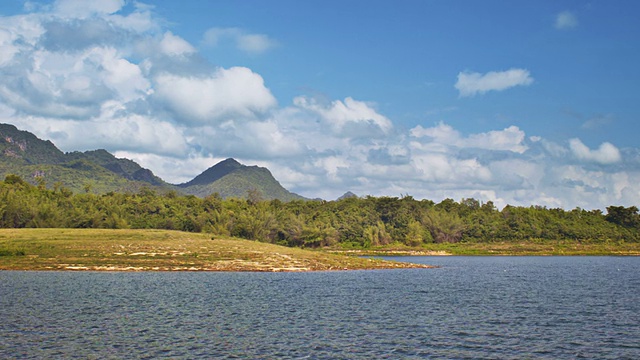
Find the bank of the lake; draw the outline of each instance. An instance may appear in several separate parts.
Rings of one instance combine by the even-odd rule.
[[[208,234],[160,230],[63,229],[0,229],[0,270],[75,270],[120,271],[260,271],[267,272],[290,271],[314,271],[411,268],[427,268],[427,265],[415,264],[349,256],[280,246],[253,241],[213,236]]]
[[[401,245],[393,245],[363,249],[343,249],[335,248],[327,251],[342,254],[349,254],[359,256],[439,256],[446,255],[485,256],[640,256],[640,243],[630,242],[619,242],[585,243],[574,241],[533,241],[495,242],[470,242],[427,244],[417,247],[409,247]]]
[[[395,245],[365,249],[351,249],[337,248],[309,250],[279,246],[260,242],[224,237],[213,236],[209,234],[159,230],[66,229],[0,229],[0,270],[93,270],[116,271],[299,271],[382,269],[418,267],[426,267],[426,265],[392,262],[362,257],[396,256],[475,255],[561,256],[565,255],[640,256],[640,243],[586,243],[563,241],[548,241],[426,244],[419,247]]]

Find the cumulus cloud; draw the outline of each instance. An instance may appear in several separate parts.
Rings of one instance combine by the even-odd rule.
[[[126,102],[142,98],[150,89],[150,83],[142,74],[139,67],[125,59],[114,48],[101,48],[97,47],[73,54],[65,52],[52,52],[40,49],[31,53],[31,67],[24,68],[14,67],[0,68],[0,75],[4,81],[0,86],[0,95],[6,103],[10,104],[20,111],[29,114],[76,118],[95,116],[102,101],[114,98]]]
[[[574,28],[578,26],[578,21],[576,17],[572,12],[568,11],[563,11],[556,15],[555,24],[555,28],[561,30]]]
[[[206,77],[185,77],[168,73],[161,74],[155,78],[156,97],[167,105],[181,120],[197,122],[219,122],[222,118],[235,115],[243,117],[249,117],[253,114],[263,112],[276,105],[276,100],[264,84],[263,78],[249,69],[241,66],[228,69],[219,68],[212,74]]]
[[[294,99],[295,106],[308,110],[316,114],[331,127],[336,134],[351,137],[369,137],[388,133],[392,129],[392,124],[390,120],[376,111],[371,104],[356,100],[350,97],[345,98],[344,101],[336,100],[328,104],[320,104],[316,99],[302,96]]]
[[[483,74],[475,72],[459,72],[455,86],[459,93],[460,97],[474,96],[477,94],[483,94],[490,91],[502,91],[517,86],[527,86],[534,82],[528,70],[515,68],[504,71],[498,72],[493,71]]]
[[[209,28],[204,34],[202,41],[204,45],[213,47],[224,41],[230,41],[234,42],[236,47],[241,50],[248,53],[257,54],[263,53],[277,45],[277,42],[266,35],[262,34],[258,34],[248,33],[244,30],[239,28]]]
[[[483,133],[472,134],[465,138],[461,136],[459,132],[448,125],[441,122],[434,127],[428,128],[424,128],[419,125],[410,130],[410,135],[415,138],[430,137],[434,143],[444,144],[461,148],[474,148],[490,150],[502,150],[522,153],[526,151],[528,147],[524,143],[525,137],[525,133],[516,126],[511,126],[501,131],[491,131]]]
[[[611,164],[619,162],[621,159],[620,151],[613,145],[607,142],[601,144],[597,150],[591,150],[578,139],[574,138],[570,140],[570,148],[572,152],[578,159],[603,164]]]
[[[505,150],[519,153],[523,153],[527,150],[527,146],[523,142],[525,138],[525,133],[516,126],[511,126],[501,131],[491,131],[484,133],[471,135],[468,139],[468,146],[492,150]]]
[[[19,51],[18,46],[14,45],[15,37],[12,33],[4,29],[0,28],[0,68],[10,64],[14,57]]]
[[[194,53],[196,50],[193,46],[186,41],[180,37],[173,34],[173,33],[169,31],[164,34],[162,39],[159,44],[162,52],[168,55],[173,56],[182,56]]]

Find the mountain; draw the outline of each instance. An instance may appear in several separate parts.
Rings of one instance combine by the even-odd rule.
[[[0,124],[0,156],[3,162],[7,162],[24,165],[35,164],[57,164],[65,161],[65,154],[61,151],[50,141],[43,141],[30,132],[18,130],[15,126],[8,124]]]
[[[224,198],[234,197],[239,198],[247,198],[250,191],[257,190],[261,198],[267,200],[278,199],[282,201],[304,200],[304,197],[288,191],[276,180],[268,169],[262,167],[242,165],[234,159],[229,158],[209,168],[189,182],[178,185],[183,192],[201,197],[203,197],[213,193],[217,193]]]
[[[190,181],[186,183],[177,186],[185,188],[191,187],[197,185],[207,185],[217,181],[225,176],[230,174],[235,171],[240,169],[244,166],[232,158],[229,158],[211,167]]]
[[[92,151],[67,153],[66,156],[69,161],[73,159],[86,159],[112,172],[129,180],[136,181],[140,181],[157,186],[164,186],[169,185],[161,179],[153,174],[150,170],[143,168],[135,162],[129,159],[117,158],[115,156],[103,149],[101,149]]]
[[[30,132],[19,130],[14,126],[9,124],[0,124],[0,179],[4,179],[8,174],[15,174],[27,181],[35,184],[41,179],[50,187],[58,183],[75,192],[90,191],[96,193],[104,193],[112,191],[138,191],[144,187],[150,187],[160,191],[168,191],[175,188],[154,175],[150,170],[141,167],[133,161],[126,159],[118,159],[105,150],[65,153],[60,150],[50,141],[40,139]]]
[[[352,192],[351,191],[347,191],[347,192],[338,198],[337,199],[338,201],[341,200],[349,198],[358,198],[358,196]]]
[[[255,191],[264,200],[278,199],[284,201],[306,199],[287,190],[276,180],[267,168],[243,165],[231,158],[225,160],[211,167],[187,183],[176,185],[169,184],[132,160],[117,158],[106,150],[102,149],[83,152],[73,152],[65,153],[60,150],[50,141],[40,139],[30,132],[18,130],[15,126],[8,124],[0,124],[0,181],[10,174],[15,174],[34,185],[43,179],[48,188],[58,183],[76,193],[87,191],[100,194],[110,192],[136,192],[146,186],[160,192],[175,191],[179,193],[190,194],[202,197],[217,193],[224,198],[234,197],[247,198],[250,191]]]

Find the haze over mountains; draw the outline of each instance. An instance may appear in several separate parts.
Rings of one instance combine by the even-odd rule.
[[[216,193],[225,198],[233,197],[245,198],[250,191],[255,191],[265,200],[277,199],[287,201],[305,198],[287,190],[276,180],[268,169],[256,166],[244,166],[231,157],[211,167],[187,183],[177,185],[169,184],[132,160],[117,158],[106,150],[99,149],[94,151],[64,153],[50,141],[40,139],[30,132],[20,130],[9,124],[0,124],[0,176],[3,180],[7,174],[16,174],[32,184],[42,182],[49,187],[61,185],[75,192],[83,192],[104,193],[112,191],[137,191],[146,187],[162,192],[174,191],[178,193],[187,194],[203,197]]]

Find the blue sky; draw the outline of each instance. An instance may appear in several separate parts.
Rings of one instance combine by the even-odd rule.
[[[361,195],[411,196],[435,200],[473,197],[502,206],[507,204],[594,208],[640,204],[640,153],[636,139],[640,117],[640,25],[637,20],[640,4],[635,1],[152,1],[9,1],[0,5],[0,119],[52,141],[65,151],[105,148],[119,156],[132,158],[170,182],[185,182],[221,159],[233,156],[245,164],[267,166],[286,187],[305,196],[332,199],[349,190]]]
[[[485,131],[487,127],[516,124],[528,132],[560,140],[580,133],[586,143],[595,146],[608,139],[602,131],[584,131],[583,123],[595,117],[617,116],[626,126],[611,124],[618,132],[620,146],[634,146],[635,142],[629,131],[638,115],[633,88],[640,79],[636,66],[640,61],[640,46],[636,45],[640,30],[636,16],[640,6],[632,2],[612,2],[556,1],[546,2],[466,1],[453,2],[431,1],[350,1],[346,2],[306,1],[276,1],[266,5],[260,1],[219,1],[187,6],[178,3],[158,4],[157,11],[165,17],[175,19],[174,29],[194,44],[200,43],[203,33],[210,27],[240,27],[270,36],[279,45],[260,56],[250,56],[227,46],[202,49],[202,54],[214,64],[226,67],[246,66],[261,74],[280,103],[285,105],[301,93],[315,93],[332,98],[350,97],[375,101],[379,110],[398,124],[411,126],[445,119],[465,132]],[[506,70],[512,68],[528,69],[535,82],[527,88],[463,99],[452,85],[460,71],[485,72]],[[557,17],[568,12],[576,21],[562,30],[556,27]]]

